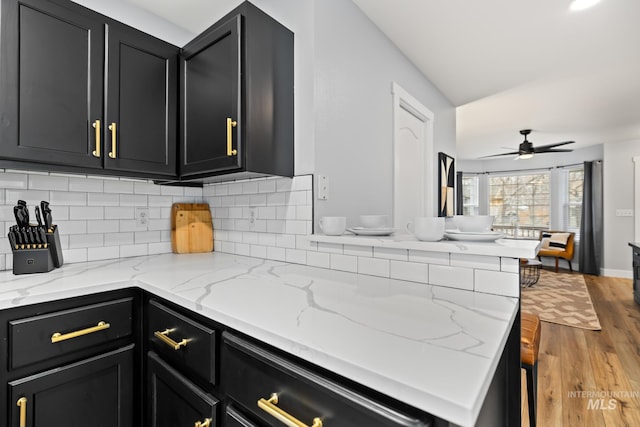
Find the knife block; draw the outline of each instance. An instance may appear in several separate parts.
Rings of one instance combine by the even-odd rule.
[[[39,273],[51,271],[54,267],[54,265],[50,250],[47,248],[27,248],[23,249],[12,249],[13,253],[13,274],[17,275],[20,274]]]
[[[52,225],[51,228],[52,232],[47,232],[46,235],[47,241],[51,255],[52,260],[55,267],[58,268],[63,265],[63,256],[59,233],[57,225]]]

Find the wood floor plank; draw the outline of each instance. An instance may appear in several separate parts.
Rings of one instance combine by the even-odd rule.
[[[607,427],[630,426],[640,426],[640,305],[634,302],[631,280],[603,277],[583,276],[602,326],[602,331],[592,331],[542,322],[538,378],[538,425],[542,427],[603,426]],[[606,398],[604,404],[593,401],[589,404],[589,391],[593,396]],[[608,395],[615,396],[615,408],[609,409]],[[526,407],[522,413],[522,426],[528,426]]]

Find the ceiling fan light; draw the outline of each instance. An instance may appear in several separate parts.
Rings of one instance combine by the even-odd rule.
[[[524,154],[519,154],[518,158],[522,160],[524,160],[532,158],[534,154],[532,153],[522,153]]]
[[[578,11],[586,9],[591,7],[598,3],[601,0],[573,0],[571,4],[570,5],[570,10],[574,11]]]

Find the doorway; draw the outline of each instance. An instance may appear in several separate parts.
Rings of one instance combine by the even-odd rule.
[[[434,168],[435,164],[433,134],[434,114],[394,81],[392,88],[394,106],[393,110],[394,120],[394,145],[393,223],[398,233],[403,233],[408,222],[419,216],[434,216],[435,209],[434,194]]]

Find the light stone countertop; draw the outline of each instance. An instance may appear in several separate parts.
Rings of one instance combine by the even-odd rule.
[[[369,236],[346,234],[338,236],[332,236],[320,234],[315,234],[308,236],[309,240],[315,242],[348,245],[365,246],[435,252],[460,253],[474,255],[495,256],[511,258],[535,258],[541,241],[528,239],[501,238],[490,242],[476,241],[442,240],[434,242],[420,241],[410,234],[396,234],[389,236]]]
[[[65,265],[49,273],[15,276],[10,271],[0,272],[0,309],[134,286],[139,287],[324,368],[444,419],[462,426],[474,425],[499,361],[519,305],[518,299],[286,263],[219,253],[181,255],[170,254]]]

